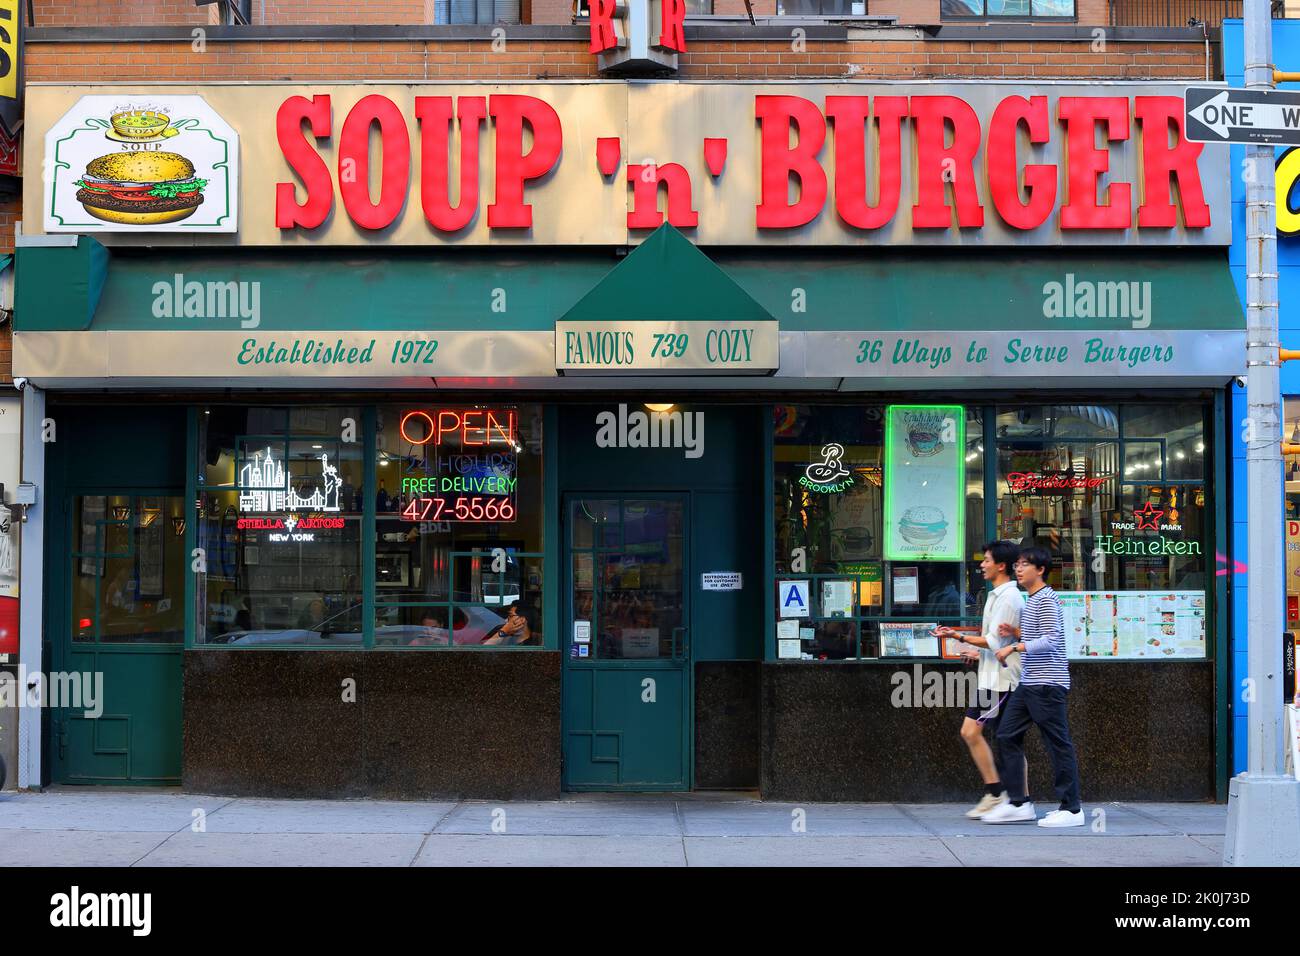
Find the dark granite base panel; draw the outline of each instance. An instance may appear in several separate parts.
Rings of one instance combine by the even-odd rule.
[[[513,798],[556,798],[560,793],[560,656],[554,652],[360,652],[272,650],[224,651],[200,650],[185,652],[183,786],[198,792],[276,797]],[[356,680],[356,703],[343,702],[343,681]]]
[[[697,663],[695,669],[695,783],[696,789],[758,789],[760,777],[760,711],[761,665],[756,661],[714,661]]]
[[[892,706],[895,673],[913,674],[911,663],[896,668],[871,664],[812,665],[792,662],[762,664],[762,792],[764,799],[814,801],[975,801],[982,784],[958,732],[963,714],[955,708]],[[1212,662],[1109,662],[1071,665],[1070,724],[1078,752],[1083,800],[1212,800],[1214,796],[1214,666]],[[1053,807],[1050,763],[1035,729],[1027,736],[1031,796]],[[924,666],[924,671],[950,672],[961,665]]]

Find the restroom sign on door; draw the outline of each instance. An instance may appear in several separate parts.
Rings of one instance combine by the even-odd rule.
[[[810,616],[810,606],[809,602],[810,586],[808,580],[789,580],[778,582],[778,598],[779,616],[783,618]]]
[[[701,590],[706,591],[738,591],[743,589],[743,577],[742,572],[704,572],[701,576]]]

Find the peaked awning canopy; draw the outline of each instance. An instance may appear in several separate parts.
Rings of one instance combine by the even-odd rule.
[[[556,370],[563,374],[623,374],[634,370],[652,374],[772,374],[780,367],[779,323],[745,290],[671,225],[665,223],[608,273],[555,323]]]
[[[661,226],[611,270],[560,319],[564,322],[706,321],[713,322],[773,322],[774,317],[695,245],[672,226],[666,223]]]

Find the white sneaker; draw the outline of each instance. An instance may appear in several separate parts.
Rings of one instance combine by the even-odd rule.
[[[1038,826],[1048,828],[1060,828],[1082,826],[1086,823],[1082,809],[1074,812],[1058,809],[1047,814],[1038,821]]]
[[[1032,802],[1027,801],[1018,807],[1008,801],[987,812],[981,819],[984,823],[997,824],[1028,822],[1036,819],[1036,812]]]
[[[986,814],[994,808],[1006,803],[1008,799],[1005,791],[997,796],[995,796],[985,793],[975,807],[965,813],[966,817],[972,819],[980,819]]]

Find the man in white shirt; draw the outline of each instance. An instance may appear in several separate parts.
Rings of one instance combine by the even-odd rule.
[[[980,567],[984,578],[992,587],[985,601],[980,635],[965,634],[946,627],[938,628],[939,639],[956,638],[970,645],[968,657],[978,658],[979,705],[967,708],[961,728],[961,735],[984,782],[985,792],[976,806],[965,813],[968,818],[977,819],[1008,800],[1003,780],[1010,773],[1024,774],[1024,766],[1005,768],[995,757],[983,734],[987,726],[995,738],[1002,710],[1019,681],[1021,669],[1020,654],[1009,654],[1003,664],[995,654],[999,647],[1014,640],[999,638],[1000,625],[1018,626],[1024,598],[1012,576],[1012,570],[1020,550],[1019,545],[1003,540],[987,543]]]

